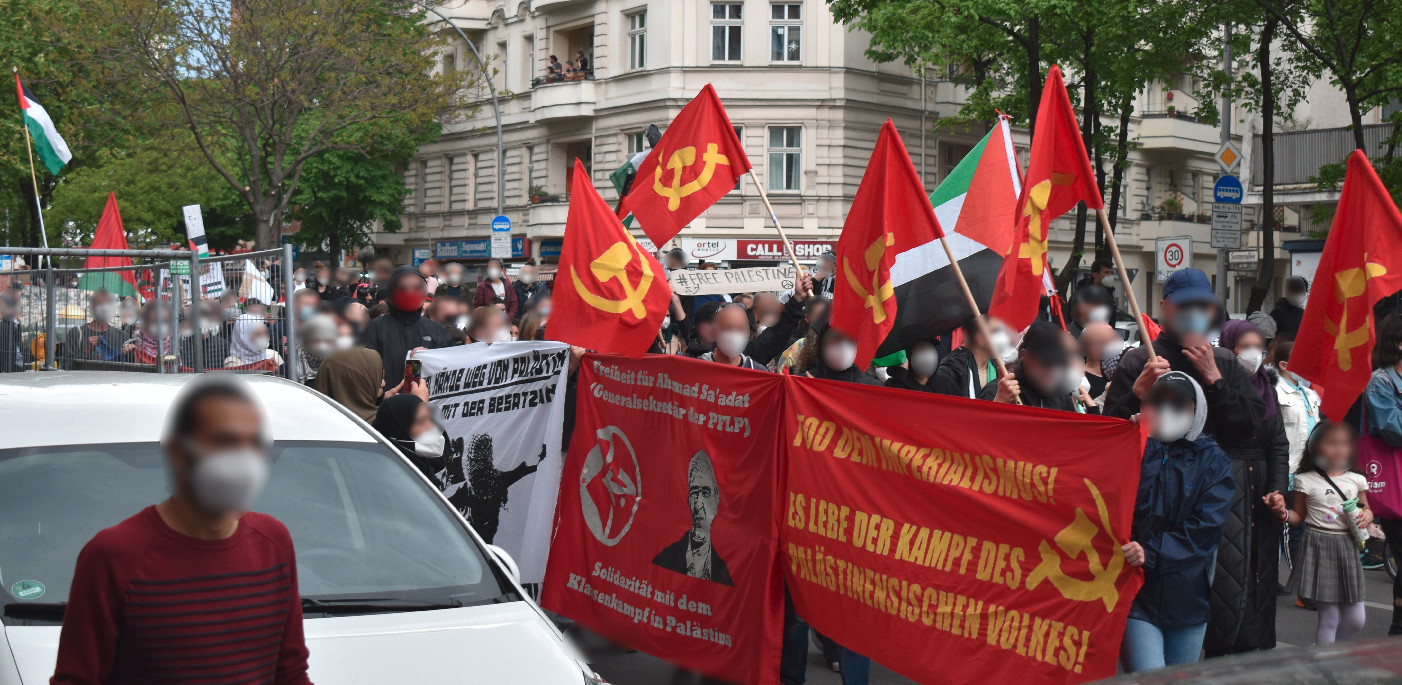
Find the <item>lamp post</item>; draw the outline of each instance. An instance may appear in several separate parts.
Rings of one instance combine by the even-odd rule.
[[[496,213],[502,216],[504,207],[504,167],[503,138],[500,109],[496,90],[480,53],[471,39],[455,24],[447,17],[430,5],[416,0],[417,4],[435,15],[454,30],[466,44],[476,60],[485,77],[491,98],[494,112],[496,136]]]

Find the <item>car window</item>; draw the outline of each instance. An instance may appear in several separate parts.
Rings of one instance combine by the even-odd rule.
[[[255,508],[282,521],[291,532],[297,555],[300,591],[304,599],[396,599],[415,602],[462,604],[518,599],[509,585],[484,559],[483,553],[451,511],[399,456],[383,445],[368,443],[277,442],[271,454],[273,462],[269,485]],[[61,603],[67,600],[77,554],[94,534],[167,497],[167,478],[160,449],[155,443],[22,448],[0,451],[0,595],[4,603],[27,602]]]

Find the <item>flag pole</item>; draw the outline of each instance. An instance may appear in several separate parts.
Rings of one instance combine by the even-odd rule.
[[[782,227],[762,185],[754,174],[752,167],[747,173],[759,193],[760,197],[768,212],[772,222],[784,244],[787,253],[795,270],[795,280],[803,270],[798,261],[791,242]],[[813,294],[810,289],[809,295]]]
[[[984,316],[981,312],[977,302],[970,289],[949,243],[946,236],[941,235],[939,239],[966,300],[972,311],[980,336],[991,343],[991,336]],[[996,365],[1000,379],[1008,374],[1007,368],[996,350],[989,350]],[[1014,396],[1014,403],[1021,405],[1020,397]]]
[[[1157,356],[1147,330],[1133,289],[1130,284],[1126,269],[1112,229],[1104,212],[1103,208],[1097,208],[1096,213],[1108,246],[1110,248],[1120,281],[1123,285],[1130,309],[1130,314],[1134,319],[1139,331],[1142,343],[1147,351],[1149,360],[1154,361]]]
[[[48,250],[47,236],[43,221],[41,201],[34,164],[33,155],[32,139],[27,124],[22,126],[25,132],[26,142],[26,149],[28,154],[32,185],[43,248]],[[18,67],[12,67],[12,72],[18,81]]]

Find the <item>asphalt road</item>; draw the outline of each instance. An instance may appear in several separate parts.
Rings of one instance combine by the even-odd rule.
[[[615,685],[690,685],[702,683],[701,679],[680,674],[677,669],[666,662],[642,653],[625,653],[596,644],[589,650],[597,671]],[[1299,649],[1313,644],[1316,625],[1316,612],[1296,607],[1294,597],[1278,597],[1277,631],[1278,649]],[[1359,638],[1385,637],[1391,618],[1392,582],[1383,570],[1365,571],[1367,623]],[[810,644],[808,682],[817,685],[841,685],[840,676],[824,665],[816,647]],[[882,685],[908,684],[913,682],[874,663],[870,683]],[[1282,569],[1281,582],[1288,580],[1288,569]]]

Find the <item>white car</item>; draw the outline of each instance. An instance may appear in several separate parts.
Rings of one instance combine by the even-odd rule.
[[[485,544],[432,484],[367,424],[317,392],[281,379],[251,376],[247,379],[264,404],[274,438],[272,477],[256,508],[288,526],[296,548],[311,680],[320,684],[385,684],[512,683],[592,685],[602,682],[519,585],[514,562],[502,550]],[[94,372],[0,373],[0,667],[0,685],[40,685],[53,675],[64,609],[78,552],[94,534],[165,498],[167,489],[159,441],[167,410],[179,388],[193,376]]]

